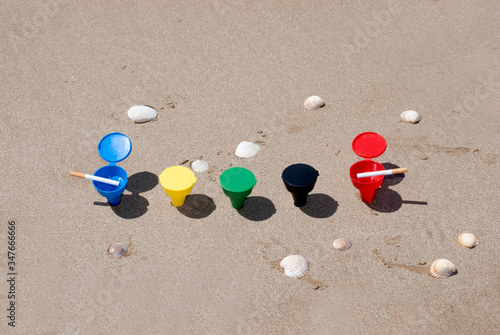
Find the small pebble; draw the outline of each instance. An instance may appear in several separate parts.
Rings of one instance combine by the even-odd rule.
[[[412,123],[415,124],[420,122],[421,118],[418,112],[417,112],[413,110],[408,110],[401,113],[400,116],[403,120],[404,121],[408,123]]]
[[[423,154],[419,154],[419,158],[422,160],[428,160],[429,157],[425,154],[421,153]]]
[[[157,114],[156,110],[150,107],[146,106],[132,106],[128,111],[128,115],[130,119],[137,123],[141,123],[149,121],[156,118]]]

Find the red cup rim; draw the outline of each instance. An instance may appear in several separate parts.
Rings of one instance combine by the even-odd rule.
[[[378,183],[380,180],[384,178],[384,175],[378,176],[374,176],[377,177],[379,178],[375,180],[369,179],[371,178],[366,178],[368,180],[371,180],[366,182],[360,181],[361,179],[356,176],[353,176],[352,169],[355,165],[359,163],[364,162],[364,159],[353,164],[350,169],[349,174],[351,178],[351,179],[357,183],[367,185]],[[374,171],[378,171],[383,170],[385,169],[382,164],[381,164],[377,162],[373,161],[373,162],[377,164],[375,165],[382,168],[378,170],[374,170]],[[362,178],[362,179],[366,179],[364,178]],[[370,177],[373,178],[375,177]]]

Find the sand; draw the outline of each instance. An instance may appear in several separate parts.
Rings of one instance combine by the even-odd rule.
[[[499,1],[296,1],[290,4],[280,1],[121,1],[118,5],[107,1],[79,2],[41,0],[22,3],[4,0],[0,5],[1,143],[0,301],[2,334],[467,334],[500,333],[499,204],[499,12]],[[119,207],[111,209],[88,181],[68,176],[70,170],[90,173],[107,164],[97,153],[97,144],[104,135],[116,131],[128,135],[134,144],[130,157],[118,164],[128,172],[129,183]],[[351,165],[361,159],[350,148],[355,135],[367,131],[379,132],[387,141],[387,151],[375,160],[387,167],[408,167],[408,174],[386,178],[375,203],[364,205],[347,174]],[[197,174],[198,181],[183,207],[174,208],[158,183],[158,175],[170,165],[188,165],[197,158],[209,162],[209,171]],[[254,172],[258,182],[242,211],[234,210],[219,186],[218,175],[231,166],[242,166]],[[294,162],[315,166],[320,175],[306,207],[296,208],[280,177],[283,169]],[[309,273],[301,279],[286,278],[278,262],[289,254],[302,254],[311,263]],[[15,299],[9,299],[7,244],[8,221],[16,221]],[[459,272],[448,279],[435,279],[426,274],[431,263],[442,257],[455,263]],[[150,105],[159,112],[156,121],[136,125],[126,115],[132,105]],[[233,154],[240,141],[258,142],[262,151],[247,160]],[[108,246],[116,241],[130,245],[129,255],[118,260],[106,254]],[[459,246],[456,237],[466,231],[480,237],[480,244],[471,250]],[[304,110],[303,101],[312,94],[324,98],[327,106],[317,111]],[[398,114],[412,108],[423,116],[419,125],[402,122]],[[331,246],[334,239],[343,237],[352,240],[352,248],[341,253]],[[15,328],[7,325],[10,300],[15,302]]]

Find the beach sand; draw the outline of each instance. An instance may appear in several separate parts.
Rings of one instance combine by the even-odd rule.
[[[495,1],[294,1],[171,1],[71,2],[64,0],[41,0],[25,2],[3,1],[0,5],[1,142],[0,303],[0,334],[378,334],[492,334],[500,332],[499,207],[499,88],[499,3]],[[134,145],[129,157],[118,164],[128,172],[129,182],[119,207],[110,208],[89,181],[68,176],[70,170],[92,174],[107,163],[98,156],[97,145],[102,136],[115,131],[128,135]],[[387,151],[375,159],[387,168],[408,166],[407,174],[386,178],[374,204],[363,204],[348,175],[349,167],[360,159],[350,147],[355,135],[367,131],[379,132],[387,141]],[[197,173],[198,180],[183,207],[173,208],[156,177],[166,168],[201,158],[210,164],[209,172]],[[284,168],[293,163],[309,163],[320,175],[306,207],[296,208],[280,177]],[[233,165],[253,170],[258,182],[242,210],[234,210],[219,184],[218,175]],[[289,254],[301,254],[311,265],[305,278],[286,278],[278,262]],[[9,298],[7,246],[9,221],[16,221],[15,299]],[[450,278],[434,279],[426,273],[434,260],[444,258],[454,262],[459,272]],[[126,115],[132,105],[150,105],[158,111],[157,120],[135,125]],[[233,154],[240,141],[258,142],[262,150],[253,158],[243,159]],[[465,231],[477,234],[481,243],[474,249],[461,248],[456,237]],[[129,244],[129,256],[118,259],[106,254],[114,241]],[[302,103],[310,95],[323,97],[326,107],[307,112]],[[423,117],[419,124],[403,123],[399,113],[412,108]],[[340,253],[331,246],[334,238],[350,238],[353,248]],[[8,326],[9,302],[15,302],[15,327]]]

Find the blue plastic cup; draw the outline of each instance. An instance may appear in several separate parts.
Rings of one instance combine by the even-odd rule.
[[[102,177],[114,180],[118,180],[120,182],[119,186],[116,186],[96,181],[93,181],[93,185],[100,195],[105,197],[108,201],[111,206],[117,206],[120,202],[121,196],[125,189],[128,181],[128,176],[126,171],[122,168],[118,166],[114,165],[110,165],[99,168],[94,174],[94,176]]]

